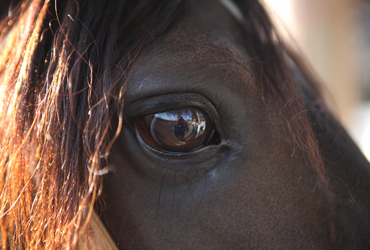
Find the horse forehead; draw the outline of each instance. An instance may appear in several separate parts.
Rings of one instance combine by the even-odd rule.
[[[207,96],[211,93],[216,94],[215,87],[218,90],[223,89],[223,93],[237,94],[246,93],[242,90],[249,92],[256,87],[253,85],[254,77],[248,63],[239,53],[224,45],[206,44],[182,44],[174,46],[169,45],[165,49],[153,52],[136,67],[130,78],[126,94],[125,93],[126,104],[141,98],[154,95],[160,95],[165,93],[188,92],[197,92]]]
[[[166,72],[174,72],[178,73],[180,71],[191,72],[195,70],[206,70],[207,68],[211,68],[217,65],[224,65],[226,64],[235,66],[239,65],[243,67],[248,66],[247,58],[245,57],[229,43],[225,42],[221,42],[209,43],[200,41],[196,42],[192,41],[183,41],[172,43],[164,44],[163,48],[154,50],[141,62],[141,67],[152,68],[157,71],[160,68],[166,67]]]
[[[197,79],[200,84],[204,84],[203,78],[217,75],[227,82],[235,80],[235,76],[240,75],[246,80],[242,83],[249,82],[254,78],[248,62],[248,55],[242,41],[238,28],[237,21],[223,5],[218,1],[201,0],[199,3],[192,1],[187,2],[184,8],[175,19],[173,23],[164,35],[156,39],[148,49],[149,53],[138,65],[132,74],[126,95],[127,101],[133,96],[138,97],[143,89],[152,94],[160,94],[155,91],[162,91],[158,83],[167,85],[163,81],[173,81],[174,79],[179,83],[183,81],[193,82],[193,88],[197,88]],[[174,87],[170,82],[167,87]],[[142,84],[149,82],[153,84]],[[237,73],[232,76],[232,73]]]
[[[246,56],[245,47],[243,44],[243,40],[240,35],[240,31],[238,22],[232,13],[218,0],[203,0],[197,1],[191,0],[185,4],[184,9],[177,15],[169,29],[164,36],[157,40],[158,42],[163,44],[175,46],[182,46],[185,44],[197,46],[201,47],[205,45],[209,47],[213,46],[215,50],[224,51],[227,47],[240,52]]]
[[[235,25],[232,23],[237,22],[236,17],[224,3],[230,1],[210,0],[190,0],[184,7],[182,14],[181,20],[185,25],[190,24],[195,24],[187,27],[203,29],[208,28],[213,30],[215,29],[217,30],[230,29],[230,24]]]

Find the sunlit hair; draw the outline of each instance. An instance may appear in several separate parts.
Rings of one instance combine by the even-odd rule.
[[[81,234],[86,236],[86,227],[92,212],[94,204],[102,190],[101,175],[108,171],[107,156],[115,137],[108,139],[111,117],[119,115],[118,136],[122,122],[123,96],[131,72],[143,58],[144,49],[166,30],[177,13],[181,11],[182,1],[169,0],[165,1],[133,0],[127,1],[25,0],[1,22],[0,42],[3,46],[0,57],[0,184],[0,225],[2,246],[14,249],[44,249],[73,248]],[[236,1],[244,16],[243,28],[245,32],[246,47],[252,58],[252,67],[258,75],[262,75],[259,87],[263,97],[271,94],[276,100],[277,110],[281,110],[296,144],[306,155],[309,163],[317,170],[321,180],[325,182],[324,171],[313,131],[310,126],[308,114],[296,83],[285,62],[286,50],[277,37],[269,19],[258,1]]]

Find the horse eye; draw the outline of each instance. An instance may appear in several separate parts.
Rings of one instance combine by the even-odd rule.
[[[174,152],[186,152],[195,150],[203,146],[211,144],[216,144],[219,142],[219,138],[211,121],[211,120],[206,113],[196,108],[187,107],[145,116],[136,121],[136,128],[138,133],[147,144],[155,148],[162,150]]]

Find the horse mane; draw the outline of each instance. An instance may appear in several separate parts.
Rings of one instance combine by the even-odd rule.
[[[107,156],[115,138],[108,139],[111,118],[118,114],[122,121],[123,97],[130,74],[143,58],[144,49],[157,37],[164,33],[184,3],[180,1],[121,1],[117,2],[101,1],[63,1],[25,0],[0,23],[0,44],[4,44],[0,56],[0,91],[9,94],[0,96],[0,191],[0,228],[3,247],[34,249],[44,248],[51,249],[75,247],[81,234],[87,237],[86,228],[92,213],[94,204],[102,191],[102,174],[108,171]],[[296,146],[304,152],[311,166],[315,168],[321,181],[325,183],[324,169],[305,103],[297,83],[287,64],[286,56],[292,54],[279,39],[271,22],[261,5],[256,1],[234,0],[243,13],[244,21],[241,25],[245,33],[245,44],[253,60],[251,65],[261,77],[262,97],[273,96],[277,108],[286,120],[288,130],[294,139]],[[120,132],[119,124],[116,134]]]
[[[321,116],[326,117],[329,113],[324,102],[318,82],[309,68],[305,63],[285,42],[281,40],[268,14],[261,4],[257,1],[253,1],[233,0],[243,14],[244,20],[241,25],[244,32],[245,45],[250,56],[253,60],[250,65],[260,77],[262,96],[268,98],[272,97],[276,107],[275,112],[285,120],[287,129],[289,133],[293,138],[293,154],[297,148],[303,151],[307,161],[308,165],[313,167],[317,173],[320,181],[328,188],[328,184],[320,151],[316,136],[313,129],[312,116],[320,113]],[[309,92],[309,97],[305,94]],[[311,103],[315,105],[306,105]]]

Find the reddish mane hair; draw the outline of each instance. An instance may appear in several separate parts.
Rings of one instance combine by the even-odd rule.
[[[0,227],[3,247],[34,249],[44,248],[53,249],[75,247],[80,234],[86,234],[85,230],[95,203],[101,192],[101,174],[107,170],[106,157],[113,142],[108,139],[109,124],[113,115],[122,115],[124,94],[127,80],[149,44],[166,30],[177,12],[181,11],[182,1],[122,1],[118,3],[106,1],[63,1],[25,0],[1,22],[0,44],[5,44],[0,56],[0,90],[8,95],[0,97],[0,191]],[[304,151],[311,166],[316,169],[321,180],[325,183],[325,175],[315,136],[311,127],[308,114],[297,83],[287,65],[285,56],[291,55],[280,41],[265,11],[257,1],[236,1],[244,15],[245,44],[253,60],[251,65],[257,75],[261,75],[261,92],[263,97],[273,95],[277,109],[285,118],[288,130],[295,139],[296,145]]]

